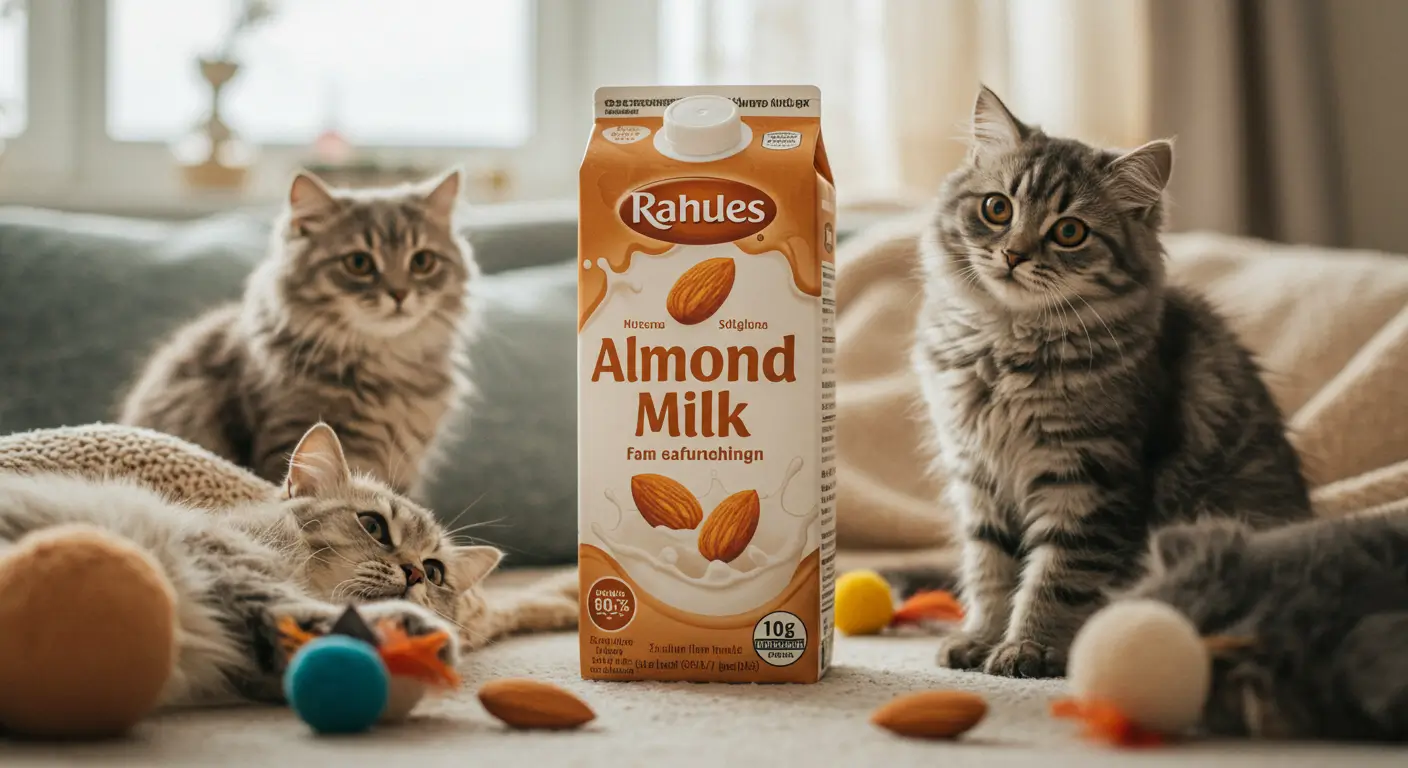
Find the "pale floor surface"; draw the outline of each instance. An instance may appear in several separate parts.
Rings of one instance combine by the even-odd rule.
[[[1207,744],[1132,753],[1106,750],[1072,739],[1070,724],[1047,717],[1047,702],[1062,693],[1061,682],[1021,682],[937,669],[933,664],[931,638],[843,638],[837,645],[837,665],[824,682],[813,686],[778,686],[584,682],[578,677],[574,634],[516,638],[476,654],[464,664],[466,692],[425,705],[417,721],[362,737],[317,738],[284,709],[242,709],[169,714],[145,724],[131,741],[91,745],[0,744],[0,766],[99,764],[109,765],[282,766],[414,766],[418,768],[492,766],[761,766],[872,765],[891,766],[1095,768],[1132,765],[1251,766],[1298,767],[1408,765],[1408,749],[1370,746]],[[474,682],[506,676],[527,676],[558,683],[580,694],[600,715],[585,731],[566,733],[520,733],[507,731],[481,709],[472,693]],[[906,740],[881,732],[868,723],[869,712],[897,694],[929,688],[962,688],[983,693],[991,705],[988,719],[959,743],[934,743]]]

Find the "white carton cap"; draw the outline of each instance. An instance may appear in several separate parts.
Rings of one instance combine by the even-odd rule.
[[[676,159],[695,162],[706,162],[726,157],[744,149],[751,140],[751,131],[741,119],[736,104],[731,100],[720,96],[701,95],[682,98],[672,103],[664,112],[662,129],[657,135],[655,144],[661,152]]]

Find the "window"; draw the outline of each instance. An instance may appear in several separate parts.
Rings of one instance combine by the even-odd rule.
[[[27,19],[23,0],[0,0],[0,138],[17,136],[25,130],[27,116],[27,60],[26,39]]]
[[[307,145],[325,130],[335,129],[356,146],[518,147],[530,139],[532,127],[532,17],[530,0],[460,1],[456,0],[286,0],[268,5],[240,0],[110,0],[107,30],[107,135],[118,141],[169,141],[189,131],[209,110],[209,87],[198,77],[196,60],[222,52],[242,64],[224,99],[224,120],[244,138],[261,145]],[[231,35],[241,17],[254,19],[242,34]],[[246,9],[271,8],[267,17],[246,15]]]
[[[0,171],[0,202],[149,215],[189,216],[278,201],[295,169],[313,165],[339,183],[375,183],[436,174],[453,165],[466,171],[466,195],[478,202],[572,198],[576,190],[575,171],[591,116],[590,91],[598,83],[640,77],[636,49],[653,62],[653,39],[623,47],[621,35],[634,34],[641,10],[653,25],[654,0],[132,0],[0,0],[0,7],[15,7],[0,22],[0,136],[7,136]],[[188,171],[198,148],[209,147],[196,136],[210,114],[210,87],[201,74],[200,58],[219,58],[227,50],[240,69],[222,91],[221,118],[254,151],[247,174],[203,176],[207,184]],[[235,21],[266,5],[273,10],[240,27]],[[325,140],[333,130],[347,143]]]

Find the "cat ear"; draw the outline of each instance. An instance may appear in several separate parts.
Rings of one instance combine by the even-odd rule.
[[[973,151],[988,150],[1010,150],[1027,138],[1031,131],[1029,127],[1017,120],[993,91],[985,86],[981,86],[976,98],[972,120],[972,147]]]
[[[450,558],[450,579],[455,589],[461,591],[472,588],[477,585],[495,569],[503,557],[503,553],[494,546],[458,546],[453,548]]]
[[[1173,143],[1169,140],[1155,140],[1112,160],[1107,166],[1107,184],[1113,198],[1122,210],[1139,210],[1151,208],[1160,202],[1164,190],[1170,180],[1173,162]]]
[[[1173,525],[1159,530],[1152,537],[1150,548],[1151,570],[1165,571],[1194,556],[1204,557],[1210,554],[1225,555],[1240,550],[1248,537],[1250,529],[1242,523],[1218,520]]]
[[[445,173],[423,197],[424,203],[433,214],[443,219],[451,219],[459,200],[462,175],[460,170],[456,168]]]
[[[330,489],[349,485],[351,474],[341,446],[334,430],[325,423],[319,422],[307,431],[293,451],[285,484],[285,493],[288,498],[315,496]]]
[[[305,221],[328,211],[336,206],[336,200],[324,182],[313,174],[303,171],[295,176],[290,186],[288,202],[291,225],[296,229],[300,229]]]

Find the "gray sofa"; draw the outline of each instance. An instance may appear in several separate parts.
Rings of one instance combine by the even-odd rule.
[[[239,297],[245,275],[265,251],[269,211],[243,211],[187,223],[166,223],[0,207],[0,433],[112,419],[117,401],[147,354],[164,335],[212,305]],[[508,565],[545,565],[576,560],[575,419],[575,222],[571,207],[549,206],[482,212],[468,223],[469,235],[485,274],[476,288],[484,329],[470,348],[476,392],[450,451],[451,459],[430,486],[428,501],[445,519],[475,525],[465,533],[506,549]]]

